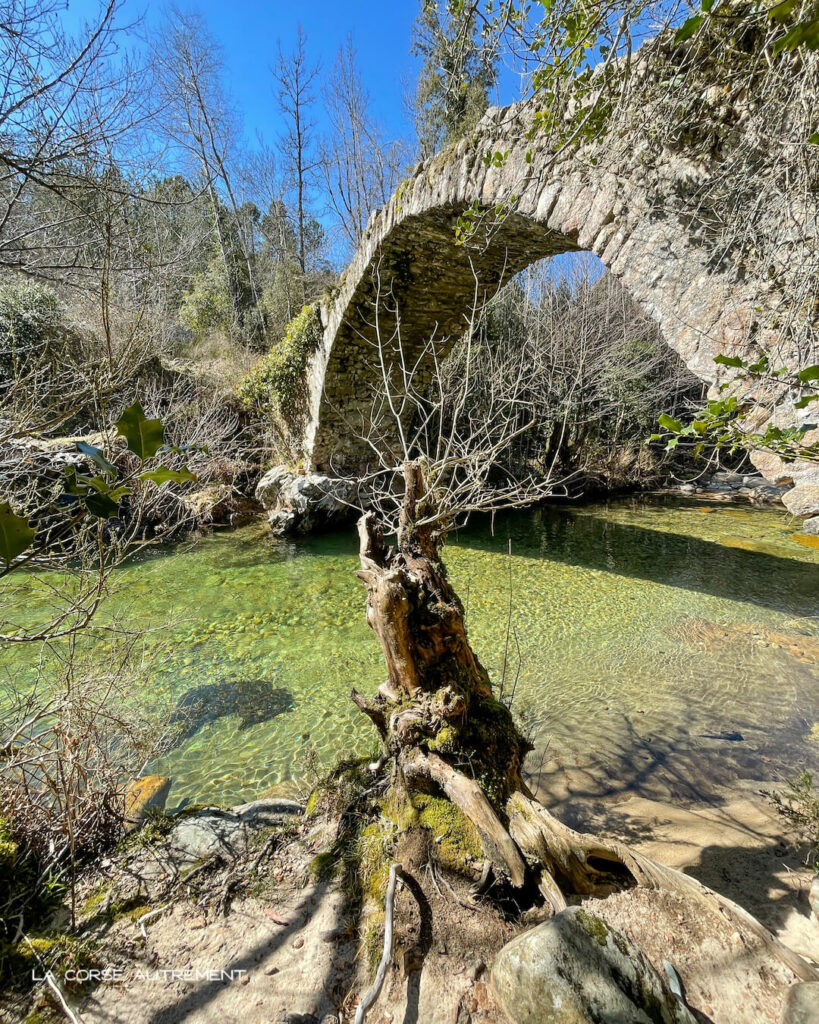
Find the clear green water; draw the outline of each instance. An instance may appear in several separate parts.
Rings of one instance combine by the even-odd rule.
[[[809,733],[819,716],[819,664],[765,637],[771,629],[819,647],[819,550],[796,541],[795,526],[784,513],[678,499],[625,499],[603,504],[533,510],[496,518],[493,536],[488,523],[473,525],[452,540],[444,554],[454,582],[467,604],[471,641],[496,682],[502,677],[511,586],[513,638],[509,646],[506,694],[517,676],[513,707],[524,717],[537,745],[530,764],[541,786],[588,796],[627,790],[701,798],[715,785],[739,778],[765,779],[816,766],[819,744]],[[145,557],[120,571],[114,604],[144,624],[169,623],[159,637],[171,650],[153,670],[142,699],[177,701],[196,687],[209,685],[188,736],[148,767],[174,778],[169,804],[207,800],[229,803],[252,798],[277,783],[302,777],[312,749],[325,764],[373,746],[372,728],[347,698],[352,687],[371,693],[384,677],[377,641],[364,622],[364,589],[352,574],[357,565],[354,530],[293,542],[273,541],[262,526],[253,526]],[[698,643],[689,620],[756,626],[759,637],[741,634],[717,646]]]

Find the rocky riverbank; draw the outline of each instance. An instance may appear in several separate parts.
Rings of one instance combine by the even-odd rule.
[[[306,805],[276,795],[231,809],[200,807],[169,816],[151,809],[118,850],[85,875],[78,888],[85,970],[98,973],[58,982],[72,1010],[87,1024],[201,1024],[240,1020],[252,1024],[346,1024],[373,976],[383,943],[385,881],[391,860],[403,866],[403,881],[395,900],[395,944],[383,991],[367,1017],[369,1024],[410,1021],[426,1024],[595,1023],[616,1019],[684,1024],[799,1024],[816,1001],[819,986],[801,979],[761,944],[752,948],[727,926],[690,913],[680,898],[640,891],[584,901],[552,918],[544,907],[519,914],[511,903],[477,892],[480,867],[454,857],[451,837],[430,814],[399,835],[374,815],[359,776],[341,781],[336,795],[318,794]],[[634,848],[681,868],[744,905],[805,958],[806,965],[819,959],[819,927],[806,901],[810,874],[800,866],[799,851],[785,846],[771,804],[750,786],[709,805],[684,808],[635,798],[588,804],[585,825],[596,832],[630,834]],[[22,998],[6,1008],[4,1020],[47,1021],[54,996],[43,990],[33,1004]],[[145,786],[143,804],[149,805],[162,786]],[[38,956],[48,960],[47,942],[38,940]]]
[[[354,520],[368,501],[367,489],[358,479],[298,471],[279,466],[268,470],[262,477],[255,490],[255,499],[265,511],[274,536],[302,535],[338,527]],[[724,470],[664,489],[658,493],[678,493],[688,496],[698,496],[706,500],[747,502],[758,506],[783,506],[783,498],[789,491],[788,485],[772,485],[760,474]],[[819,515],[803,520],[803,528],[807,534],[819,534]]]

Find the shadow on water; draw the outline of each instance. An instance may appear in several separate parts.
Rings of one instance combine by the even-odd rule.
[[[201,729],[204,725],[223,717],[237,715],[239,719],[239,729],[243,730],[268,721],[293,709],[294,697],[288,690],[275,687],[269,679],[240,679],[223,681],[195,686],[181,695],[169,719],[170,733],[160,752],[164,754],[178,747]]]
[[[498,521],[493,537],[490,523],[476,521],[458,535],[456,543],[462,547],[499,553],[510,538],[514,556],[536,558],[647,581],[799,615],[815,615],[819,609],[819,564],[753,548],[753,541],[746,541],[751,550],[699,537],[613,521],[598,514],[578,514],[573,510],[550,506],[510,515]]]
[[[746,737],[740,742],[708,737],[694,728],[664,720],[656,731],[650,724],[636,723],[629,715],[617,715],[616,726],[603,744],[567,752],[548,750],[540,758],[535,751],[528,761],[527,781],[550,805],[565,804],[567,822],[582,829],[582,818],[593,805],[632,795],[686,806],[692,804],[721,804],[726,788],[739,779],[771,782],[794,775],[805,766],[804,730],[787,722],[772,722],[769,728],[761,728],[743,720],[741,709],[732,709]]]

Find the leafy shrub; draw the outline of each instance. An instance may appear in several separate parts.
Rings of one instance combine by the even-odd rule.
[[[191,289],[184,295],[179,313],[180,322],[200,337],[218,329],[229,334],[233,325],[234,313],[227,278],[220,260],[212,259],[205,271],[194,274],[191,283]]]
[[[279,413],[287,420],[291,420],[303,410],[306,397],[306,371],[309,358],[319,345],[322,334],[322,328],[318,305],[303,306],[301,311],[286,327],[281,341],[262,357],[250,373],[238,385],[237,394],[246,405],[254,406],[262,412]]]

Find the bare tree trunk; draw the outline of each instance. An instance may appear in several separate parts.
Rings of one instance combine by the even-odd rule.
[[[488,674],[469,645],[461,603],[448,581],[435,534],[424,523],[427,510],[422,464],[411,462],[404,464],[405,494],[395,548],[386,548],[372,512],[359,520],[361,569],[356,573],[368,587],[367,620],[381,642],[389,677],[371,700],[353,690],[352,700],[372,720],[393,762],[393,790],[397,800],[407,799],[414,789],[435,792],[448,798],[475,825],[496,875],[520,891],[520,899],[544,900],[557,912],[567,907],[567,896],[602,896],[638,886],[672,891],[695,903],[699,912],[728,916],[740,933],[758,938],[802,979],[815,980],[815,972],[741,908],[687,876],[636,853],[621,843],[575,832],[553,817],[532,795],[522,777],[522,763],[530,745],[517,728],[507,707],[494,698]]]

